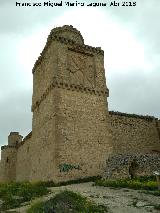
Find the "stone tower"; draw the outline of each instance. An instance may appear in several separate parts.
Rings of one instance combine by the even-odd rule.
[[[160,121],[156,118],[149,116],[144,116],[115,112],[108,112],[107,98],[109,94],[108,90],[106,86],[104,64],[104,52],[99,48],[92,47],[84,44],[83,38],[80,32],[71,26],[64,26],[53,29],[48,37],[47,42],[40,56],[36,62],[33,69],[33,85],[32,108],[33,115],[32,130],[23,140],[21,135],[17,132],[11,132],[8,138],[8,145],[1,147],[0,174],[0,182],[19,181],[47,181],[51,180],[58,182],[87,177],[101,175],[105,172],[105,178],[108,175],[114,176],[128,174],[128,164],[125,171],[121,166],[119,171],[115,168],[109,166],[106,161],[111,153],[113,158],[109,158],[110,166],[115,165],[114,159],[118,159],[117,164],[120,158],[115,156],[118,154],[125,155],[138,153],[140,154],[145,153],[151,154],[152,168],[158,168],[158,164],[157,157],[153,158],[152,155],[154,152],[159,157],[160,149]],[[146,174],[151,175],[152,171],[145,168],[144,173],[143,171],[133,173],[143,175]],[[125,156],[120,157],[125,158]]]
[[[2,146],[1,149],[1,171],[0,180],[6,182],[12,181],[16,181],[16,167],[17,153],[17,149],[18,145],[22,140],[23,137],[20,134],[19,136],[19,132],[11,132],[9,136],[8,137],[8,145]]]
[[[31,167],[30,180],[48,180],[61,181],[89,176],[93,176],[101,174],[110,150],[109,135],[107,125],[108,109],[107,104],[108,90],[106,86],[104,66],[104,52],[99,48],[92,47],[84,44],[83,38],[80,32],[71,26],[66,25],[62,27],[54,28],[48,37],[47,42],[40,56],[36,62],[33,69],[33,90],[32,105],[33,117],[32,132],[31,155]]]

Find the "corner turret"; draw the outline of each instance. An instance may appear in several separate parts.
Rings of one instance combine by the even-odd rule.
[[[16,171],[17,153],[17,145],[21,142],[23,137],[20,134],[19,136],[19,132],[10,132],[10,133],[8,137],[8,145],[2,146],[1,149],[1,173],[0,181],[5,182],[15,181],[16,179]]]
[[[10,132],[10,135],[8,137],[8,145],[11,146],[15,146],[19,144],[22,140],[23,136],[19,135],[19,132]]]

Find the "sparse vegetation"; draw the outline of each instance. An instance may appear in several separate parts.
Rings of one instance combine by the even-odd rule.
[[[65,164],[60,164],[59,166],[60,172],[68,172],[70,170],[76,169],[81,170],[80,166],[78,165],[74,165],[63,163]]]
[[[155,205],[154,208],[154,209],[159,210],[160,210],[160,203],[159,205]]]
[[[82,183],[87,182],[94,181],[94,185],[109,187],[112,187],[116,189],[123,188],[128,191],[127,187],[128,188],[139,190],[138,193],[142,193],[151,194],[156,196],[160,196],[160,190],[157,190],[157,183],[154,177],[140,177],[131,179],[119,180],[105,180],[98,176],[99,177],[90,177],[82,179],[72,180],[64,182],[59,183],[55,183],[52,181],[44,182],[28,183],[30,182],[16,183],[0,184],[0,198],[1,202],[0,207],[0,212],[5,212],[7,210],[19,207],[26,204],[23,203],[30,201],[34,198],[47,194],[51,191],[47,187],[54,187],[61,186],[78,183]],[[78,213],[106,213],[108,208],[102,205],[97,205],[81,195],[70,191],[64,191],[52,197],[49,201],[40,201],[33,203],[27,213],[47,213],[51,212],[62,213],[60,212],[67,213],[73,212]],[[160,209],[160,205],[158,204],[153,207],[158,210]],[[135,199],[132,205],[137,207],[136,205],[138,200]],[[98,196],[91,194],[90,199]]]
[[[54,187],[67,185],[71,184],[87,182],[91,181],[95,181],[101,177],[97,176],[93,176],[95,177],[90,177],[79,179],[62,182],[58,183],[54,183],[53,181],[41,182],[43,181],[33,183],[25,182],[18,183],[12,182],[4,184],[0,184],[0,198],[3,202],[1,206],[0,207],[0,211],[3,210],[3,211],[21,206],[22,203],[29,201],[34,198],[37,197],[47,194],[50,191],[46,188],[49,187]]]
[[[0,198],[2,201],[3,202],[1,206],[0,205],[0,210],[2,211],[18,207],[23,203],[29,201],[33,198],[41,196],[46,194],[49,193],[49,190],[44,186],[39,183],[34,183],[24,182],[22,183],[12,183],[0,184]]]
[[[150,192],[154,195],[159,195],[160,193],[159,189],[158,191],[157,188],[157,183],[154,176],[153,178],[152,176],[150,177],[139,177],[131,179],[108,180],[102,179],[96,180],[94,184],[95,185],[108,187],[123,188],[127,188],[139,190],[148,190],[153,192]]]
[[[132,205],[133,205],[135,208],[138,201],[138,199],[136,197],[133,201]]]
[[[160,190],[149,191],[147,190],[148,191],[143,191],[140,193],[150,194],[156,196],[160,196]]]
[[[93,176],[91,177],[81,178],[73,180],[66,181],[57,183],[55,183],[52,181],[43,182],[39,182],[40,187],[41,186],[50,187],[55,187],[68,185],[73,184],[81,183],[90,182],[94,182],[102,178],[100,177],[102,176]]]
[[[48,213],[50,212],[55,213],[53,212],[60,213],[68,213],[72,212],[77,213],[106,213],[108,208],[102,205],[96,205],[96,204],[92,202],[87,200],[88,199],[84,197],[77,193],[71,192],[73,191],[67,191],[67,190],[58,194],[54,197],[47,201],[43,202],[41,202],[39,201],[33,204],[30,209],[28,209],[27,213]]]

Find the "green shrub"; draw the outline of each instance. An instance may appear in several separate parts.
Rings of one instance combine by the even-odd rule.
[[[44,208],[44,202],[40,201],[36,201],[38,202],[33,203],[30,209],[27,210],[27,213],[35,213],[33,212],[38,213],[44,213],[43,206]]]
[[[159,205],[155,205],[154,208],[154,209],[159,210],[160,210],[160,203]]]
[[[131,179],[114,180],[108,180],[100,179],[95,181],[94,185],[96,185],[108,187],[124,188],[128,188],[140,190],[157,190],[157,184],[156,179],[155,181],[153,177],[139,177]]]
[[[100,178],[99,176],[95,176],[97,177],[92,177],[82,178],[74,180],[66,181],[67,182],[54,183],[53,181],[49,181],[45,182],[41,181],[33,183],[27,182],[13,182],[2,184],[0,184],[0,199],[4,201],[4,202],[1,207],[0,210],[6,210],[8,209],[17,207],[21,205],[21,203],[28,201],[30,201],[32,198],[41,196],[46,194],[50,191],[46,188],[49,187],[53,187],[71,184],[87,182],[92,181],[94,181]]]
[[[95,182],[95,181],[100,179],[102,177],[100,176],[94,176],[90,177],[82,178],[66,181],[57,183],[55,183],[52,181],[42,182],[44,181],[37,182],[36,184],[40,186],[50,187],[54,187],[63,186],[67,185],[80,183],[91,182]]]
[[[160,196],[160,190],[154,190],[156,191],[151,190],[153,191],[144,191],[141,193],[150,194],[156,196]]]
[[[63,213],[68,213],[72,212],[77,213],[105,213],[107,212],[107,208],[105,206],[101,205],[97,205],[92,202],[87,200],[88,199],[84,197],[77,193],[71,192],[73,191],[68,191],[66,190],[56,195],[56,196],[45,202],[39,202],[32,205],[31,208],[26,212],[29,213]]]
[[[14,183],[0,184],[0,198],[3,202],[4,201],[0,208],[0,210],[5,210],[13,208],[15,208],[21,205],[21,203],[28,201],[30,201],[32,198],[41,196],[46,194],[50,191],[47,188],[36,183],[22,182],[24,183]]]

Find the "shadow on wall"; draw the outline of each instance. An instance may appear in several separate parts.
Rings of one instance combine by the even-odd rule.
[[[131,178],[131,179],[137,176],[136,174],[138,170],[138,162],[137,164],[136,159],[133,159],[133,162],[132,160],[129,166],[129,175]]]

